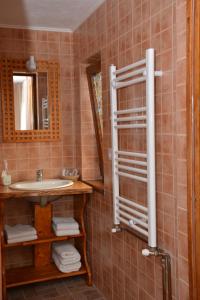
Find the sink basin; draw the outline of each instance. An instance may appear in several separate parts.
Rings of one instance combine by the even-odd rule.
[[[10,185],[9,187],[12,189],[18,190],[33,191],[42,191],[47,190],[58,189],[66,187],[73,185],[73,181],[69,180],[59,179],[46,179],[48,180],[36,181],[28,181],[18,182]]]

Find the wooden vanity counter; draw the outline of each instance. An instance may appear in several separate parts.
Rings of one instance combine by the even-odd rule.
[[[10,189],[10,187],[0,186],[0,223],[1,245],[0,250],[1,254],[0,265],[0,290],[2,293],[0,291],[0,299],[6,300],[6,292],[7,288],[55,279],[64,278],[83,275],[87,277],[88,286],[92,284],[91,273],[86,254],[86,233],[84,221],[84,213],[88,196],[93,191],[92,187],[80,181],[77,181],[70,187],[41,191],[26,191]],[[74,195],[73,208],[73,215],[77,222],[79,223],[80,233],[76,235],[64,236],[56,236],[52,229],[52,225],[53,209],[52,211],[53,202],[48,202],[42,207],[39,202],[31,202],[34,210],[34,219],[33,224],[38,234],[38,239],[33,241],[14,243],[8,245],[4,235],[4,224],[5,208],[6,204],[9,199],[15,199],[20,202],[20,198],[49,197],[54,196],[63,197],[61,196]],[[67,241],[72,239],[76,249],[80,252],[82,265],[79,271],[66,273],[60,272],[52,261],[51,244],[54,242]],[[29,266],[16,268],[7,270],[5,267],[5,253],[8,248],[22,247],[26,247],[31,245],[33,248],[33,265]]]
[[[27,191],[10,189],[9,187],[5,186],[0,186],[0,199],[18,198],[27,197],[49,196],[58,196],[82,194],[85,194],[92,193],[92,187],[80,181],[76,181],[78,182],[74,182],[74,184],[68,187],[51,190],[39,191]]]

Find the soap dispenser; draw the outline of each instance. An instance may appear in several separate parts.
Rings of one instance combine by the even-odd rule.
[[[6,186],[6,185],[10,185],[11,183],[11,175],[8,174],[8,165],[7,160],[4,160],[4,169],[3,169],[1,177],[2,177],[2,184]]]

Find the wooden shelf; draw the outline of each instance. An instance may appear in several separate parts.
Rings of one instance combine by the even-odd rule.
[[[8,188],[0,187],[0,229],[2,250],[1,248],[2,258],[1,262],[2,268],[2,272],[0,272],[0,299],[7,300],[7,293],[6,289],[23,285],[56,279],[82,275],[86,275],[88,285],[92,285],[91,271],[88,263],[86,249],[86,233],[84,219],[84,213],[88,197],[86,196],[92,192],[92,188],[84,183],[80,182],[76,182],[73,186],[64,189],[51,191],[43,191],[40,193],[31,192],[8,190]],[[76,221],[79,223],[81,231],[79,235],[61,236],[56,236],[52,229],[52,217],[53,213],[51,201],[45,207],[41,207],[38,203],[34,204],[34,226],[39,236],[37,240],[8,244],[5,239],[4,230],[4,218],[6,201],[12,198],[16,198],[16,201],[22,197],[43,196],[50,196],[53,195],[77,195],[73,202],[73,215]],[[76,272],[64,273],[60,272],[52,261],[52,254],[51,243],[58,241],[65,241],[73,239],[75,248],[77,249],[81,256],[82,266],[80,270]],[[15,268],[6,270],[5,258],[5,254],[8,249],[15,249],[15,247],[24,247],[27,246],[33,246],[32,252],[33,258],[33,266]]]
[[[35,240],[30,241],[22,242],[7,244],[5,240],[3,247],[4,246],[6,248],[18,247],[23,246],[28,246],[40,244],[46,243],[50,243],[58,241],[62,241],[71,239],[76,238],[80,238],[85,236],[83,235],[85,234],[81,233],[77,235],[63,236],[57,236],[53,235],[47,238],[42,238]]]
[[[41,282],[48,280],[71,277],[74,276],[86,274],[87,272],[86,268],[83,265],[80,270],[75,272],[65,273],[60,272],[54,264],[53,263],[46,266],[38,267],[31,266],[6,270],[6,287],[8,288],[15,287],[32,283]]]

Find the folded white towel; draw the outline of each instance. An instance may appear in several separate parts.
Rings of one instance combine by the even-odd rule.
[[[81,262],[78,262],[73,264],[67,265],[63,265],[60,263],[58,258],[56,254],[54,253],[56,252],[53,252],[52,257],[54,261],[54,262],[59,270],[64,273],[66,273],[78,271],[81,267]]]
[[[68,242],[61,242],[57,243],[53,243],[52,246],[54,252],[62,258],[64,259],[72,257],[79,255],[80,255],[78,251],[74,246],[75,245],[73,245]]]
[[[55,226],[53,227],[57,229],[55,230],[78,230],[79,228],[80,227],[75,224],[75,227],[72,223],[72,226],[67,225],[69,224],[63,223],[57,224],[53,223],[51,224]]]
[[[53,229],[56,235],[56,236],[75,235],[80,234],[80,230],[78,229],[74,229],[70,230],[72,229],[66,230],[58,230],[56,229],[54,224],[52,224]]]
[[[17,238],[7,239],[7,243],[9,244],[14,243],[23,242],[35,240],[38,238],[37,235],[28,235],[30,236],[19,237]]]
[[[58,259],[60,264],[65,265],[70,265],[75,263],[80,262],[81,258],[80,254],[78,253],[75,254],[66,258],[63,258],[59,255],[53,250],[52,254],[53,253],[55,253],[56,257],[57,255],[57,259]]]
[[[37,234],[36,230],[33,226],[29,225],[26,225],[19,224],[12,226],[8,225],[4,225],[6,226],[4,227],[7,238],[10,239],[15,238],[13,239],[24,237],[24,236],[26,237],[30,235],[35,235]]]
[[[52,219],[53,223],[55,226],[57,230],[68,229],[79,229],[79,225],[77,221],[72,217],[65,217],[67,218],[61,217],[53,217]]]

